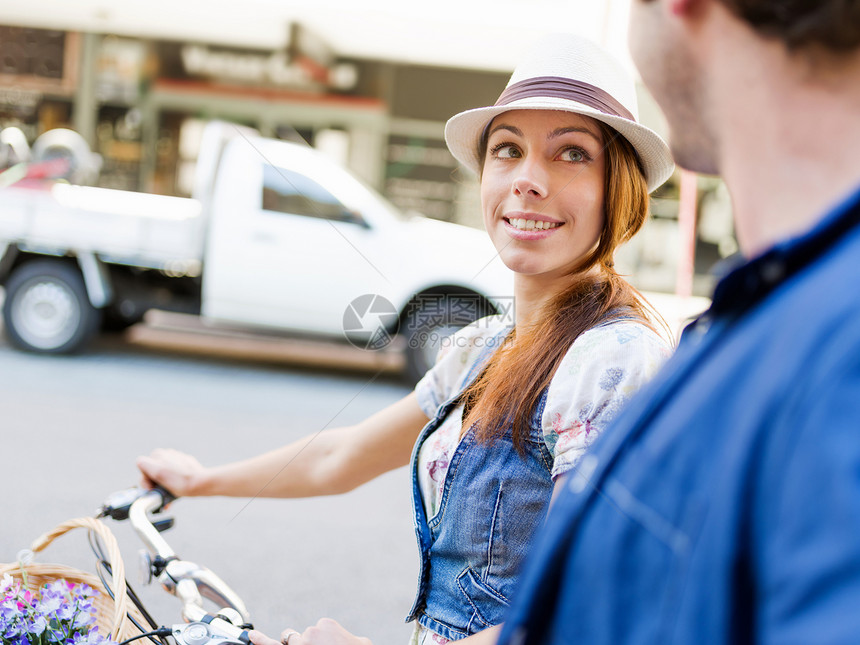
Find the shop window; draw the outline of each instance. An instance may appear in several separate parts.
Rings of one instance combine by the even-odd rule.
[[[269,211],[339,221],[359,222],[360,218],[343,205],[337,198],[316,182],[301,174],[266,164],[264,168],[262,204],[264,210]]]
[[[63,79],[66,34],[60,31],[24,28],[9,26],[0,26],[0,73],[21,76],[29,76],[53,79]]]
[[[104,159],[97,186],[107,188],[134,191],[140,190],[140,166],[143,155],[141,139],[142,115],[139,109],[112,105],[102,105],[98,110],[98,121],[96,129],[97,149]]]
[[[452,174],[458,165],[442,140],[418,136],[393,134],[388,138],[385,184],[385,195],[397,206],[404,211],[416,211],[433,218],[448,221],[457,221],[481,226],[480,218],[476,221],[469,217],[457,219],[458,189],[461,184],[452,180]]]

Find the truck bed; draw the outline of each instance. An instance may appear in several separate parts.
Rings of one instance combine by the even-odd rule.
[[[45,190],[9,187],[0,191],[0,241],[19,244],[22,248],[40,252],[62,254],[68,251],[86,251],[95,253],[105,262],[146,267],[190,274],[199,273],[203,252],[204,225],[201,204],[197,200],[91,187],[57,184]]]

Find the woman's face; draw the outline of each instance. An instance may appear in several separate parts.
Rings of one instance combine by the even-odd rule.
[[[594,119],[567,112],[542,110],[518,110],[500,114],[490,125],[487,149],[481,180],[482,209],[485,226],[504,263],[517,274],[553,279],[569,275],[580,260],[596,246],[604,224],[604,189],[605,165],[603,135]]]

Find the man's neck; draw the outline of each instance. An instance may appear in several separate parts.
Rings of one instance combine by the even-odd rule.
[[[732,194],[737,236],[744,255],[753,257],[780,241],[807,231],[834,206],[860,186],[860,164],[857,157],[860,144],[860,55],[837,71],[815,75],[811,81],[785,60],[785,69],[767,69],[765,64],[749,71],[752,75],[735,101],[724,104],[723,118],[720,168]]]

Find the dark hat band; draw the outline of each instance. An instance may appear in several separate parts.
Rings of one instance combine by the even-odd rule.
[[[520,81],[511,85],[504,90],[494,106],[504,106],[521,99],[533,97],[548,97],[568,99],[585,105],[608,115],[622,117],[631,121],[636,122],[632,114],[620,103],[605,91],[589,84],[562,77],[544,76]]]

